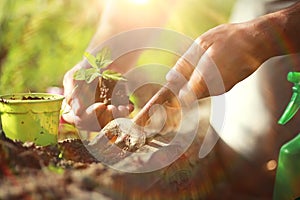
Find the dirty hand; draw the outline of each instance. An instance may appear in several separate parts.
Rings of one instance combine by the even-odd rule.
[[[120,117],[124,117],[128,116],[130,112],[132,112],[134,108],[132,104],[128,101],[128,105],[121,105],[117,106],[113,105],[108,105],[104,103],[100,102],[95,102],[95,92],[97,84],[97,80],[94,80],[92,83],[88,84],[84,81],[80,81],[74,80],[73,75],[77,70],[83,67],[87,67],[88,65],[86,61],[82,61],[66,73],[63,80],[65,100],[63,104],[63,119],[67,122],[75,125],[80,128],[93,131],[100,130],[98,129],[102,128],[109,122],[115,118]]]
[[[178,84],[180,89],[179,98],[188,104],[194,100],[210,96],[219,95],[228,91],[236,84],[250,75],[265,61],[278,53],[271,37],[269,37],[270,30],[272,25],[268,25],[267,19],[263,18],[258,18],[255,20],[238,24],[226,24],[218,26],[208,31],[196,39],[188,50],[177,62],[172,70],[166,76],[167,81]]]

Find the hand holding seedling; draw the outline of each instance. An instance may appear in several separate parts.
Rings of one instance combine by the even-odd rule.
[[[122,81],[126,80],[118,73],[106,68],[113,62],[110,59],[110,50],[104,48],[95,56],[87,52],[84,54],[86,58],[65,74],[64,80],[64,86],[67,105],[70,107],[71,111],[63,115],[64,119],[69,123],[73,123],[82,128],[89,130],[98,130],[106,125],[108,122],[117,117],[126,117],[133,109],[133,105],[129,103],[128,98],[125,93],[121,91],[122,95],[119,99],[118,102],[113,105],[110,96],[117,81]]]

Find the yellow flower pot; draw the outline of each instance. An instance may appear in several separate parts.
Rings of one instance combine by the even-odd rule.
[[[62,101],[64,97],[60,95],[44,93],[15,93],[17,94],[1,95],[0,98],[0,112],[2,124],[2,128],[6,136],[7,137],[13,140],[16,140],[24,142],[33,142],[37,145],[43,146],[57,143],[57,138],[59,122],[59,119]]]

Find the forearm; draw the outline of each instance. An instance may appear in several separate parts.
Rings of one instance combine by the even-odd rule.
[[[282,15],[284,16],[285,20],[285,25],[283,31],[283,35],[286,40],[287,46],[288,44],[289,49],[287,50],[291,51],[286,53],[295,53],[300,52],[300,2],[291,7],[282,11]]]
[[[122,32],[138,28],[147,27],[163,27],[171,16],[173,8],[174,8],[180,0],[167,0],[163,1],[159,0],[150,0],[143,3],[137,3],[137,1],[131,0],[106,0],[106,4],[102,14],[98,26],[97,30],[92,39],[89,45],[88,50],[92,49],[96,47],[104,41],[117,34]]]
[[[96,48],[101,44],[115,35],[125,31],[128,31],[134,29],[146,27],[164,27],[167,22],[172,15],[174,11],[173,7],[178,6],[179,0],[150,0],[143,3],[139,3],[133,0],[106,0],[106,4],[102,13],[101,18],[99,22],[97,30],[94,35],[86,51],[91,51]],[[142,51],[131,51],[114,60],[113,64],[109,66],[112,69],[119,72],[124,73],[134,66],[139,56]],[[148,38],[138,38],[146,42]],[[110,50],[114,51],[113,49]]]
[[[257,19],[262,21],[262,23],[258,23],[259,25],[258,31],[260,31],[265,34],[263,39],[266,41],[261,44],[265,45],[267,41],[270,48],[269,57],[289,54],[296,53],[300,52],[300,39],[299,34],[300,36],[300,2],[285,9],[269,14]]]

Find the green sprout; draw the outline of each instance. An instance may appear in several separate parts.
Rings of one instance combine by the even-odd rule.
[[[101,77],[108,80],[115,80],[117,81],[122,80],[126,80],[120,73],[107,69],[106,68],[113,62],[111,59],[111,53],[109,49],[108,48],[104,48],[100,50],[100,52],[95,56],[93,55],[88,52],[85,52],[84,55],[88,62],[91,66],[91,68],[82,68],[78,70],[74,73],[74,79],[77,80],[85,80],[88,84],[90,83],[98,77]]]
[[[57,174],[63,174],[65,170],[61,167],[56,166],[52,164],[49,164],[51,165],[47,165],[49,166],[47,167],[49,171],[53,172]]]

